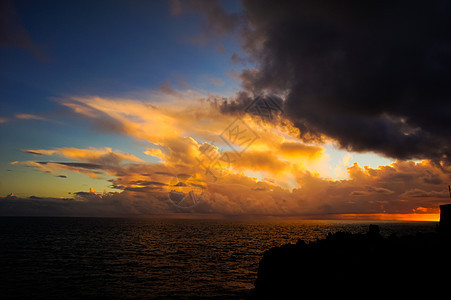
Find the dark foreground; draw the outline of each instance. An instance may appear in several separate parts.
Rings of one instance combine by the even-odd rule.
[[[430,298],[434,296],[448,297],[451,274],[451,234],[442,232],[422,234],[411,236],[385,238],[380,235],[378,226],[370,225],[369,232],[365,234],[353,234],[345,232],[330,234],[325,238],[307,244],[301,240],[294,244],[289,244],[266,251],[260,263],[255,288],[252,292],[251,299],[300,299],[314,296],[318,298],[343,296],[347,298],[372,299],[381,297],[394,296],[405,298],[410,296]]]

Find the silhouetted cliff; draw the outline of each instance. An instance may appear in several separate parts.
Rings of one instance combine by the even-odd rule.
[[[301,240],[296,243],[273,248],[265,252],[259,266],[258,276],[255,282],[255,288],[252,292],[252,299],[291,299],[335,297],[340,296],[363,299],[380,297],[395,296],[405,297],[410,296],[423,296],[429,299],[431,295],[447,294],[448,285],[451,281],[451,237],[449,233],[441,232],[411,236],[385,238],[380,235],[378,226],[371,225],[367,234],[354,234],[343,232],[331,233],[325,238],[308,244]]]

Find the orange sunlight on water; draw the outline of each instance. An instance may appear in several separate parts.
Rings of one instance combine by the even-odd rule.
[[[340,218],[346,220],[376,220],[411,221],[429,221],[436,222],[440,221],[440,213],[420,213],[398,214],[380,213],[378,214],[344,214],[340,215]]]

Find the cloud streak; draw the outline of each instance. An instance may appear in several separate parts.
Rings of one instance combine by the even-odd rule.
[[[28,120],[46,120],[45,118],[37,115],[31,114],[17,114],[16,113],[15,118],[19,119]]]

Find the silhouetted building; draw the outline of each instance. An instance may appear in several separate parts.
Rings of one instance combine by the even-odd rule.
[[[451,232],[451,204],[448,204],[444,205],[440,205],[440,222],[439,227],[440,231],[445,232]]]

